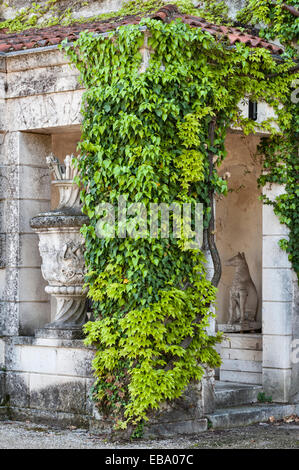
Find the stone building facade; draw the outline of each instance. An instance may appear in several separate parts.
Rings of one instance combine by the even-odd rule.
[[[30,226],[30,220],[39,213],[46,212],[57,205],[57,195],[51,186],[51,175],[45,158],[52,152],[62,163],[66,155],[75,154],[80,135],[82,88],[78,81],[78,73],[56,46],[64,37],[75,38],[79,28],[57,28],[59,30],[38,32],[37,39],[20,34],[8,40],[0,39],[0,386],[0,414],[17,419],[33,419],[42,421],[85,426],[102,420],[89,401],[89,391],[93,381],[91,365],[94,350],[84,347],[82,340],[65,337],[46,337],[35,333],[52,321],[50,296],[45,291],[46,282],[41,274],[41,258],[38,245],[38,236]],[[299,336],[298,293],[297,281],[286,254],[280,250],[277,241],[287,235],[285,227],[280,225],[270,206],[264,206],[259,202],[256,181],[261,165],[253,157],[260,135],[244,137],[238,129],[232,129],[227,138],[228,156],[219,172],[231,174],[230,187],[233,191],[216,205],[217,231],[217,242],[222,260],[226,260],[239,252],[245,252],[252,279],[256,286],[259,300],[258,323],[254,332],[227,332],[228,339],[220,346],[223,364],[216,374],[216,382],[211,374],[204,379],[199,392],[200,412],[195,423],[190,417],[181,425],[180,432],[195,432],[206,429],[208,417],[216,427],[238,422],[236,409],[240,420],[249,415],[246,406],[257,401],[257,393],[263,390],[276,403],[270,410],[262,407],[252,408],[248,422],[299,412]],[[222,279],[219,287],[216,325],[211,325],[211,330],[228,322],[229,290],[233,275],[233,268],[224,266]],[[108,11],[120,6],[121,2],[93,2]],[[267,195],[274,197],[284,189],[273,185],[264,189]],[[271,111],[261,103],[258,107],[258,120]],[[103,30],[91,23],[88,28],[100,34]],[[276,51],[280,46],[264,45]],[[245,103],[244,112],[249,112]]]

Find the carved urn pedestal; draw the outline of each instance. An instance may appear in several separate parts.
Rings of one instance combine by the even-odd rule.
[[[79,188],[74,182],[75,171],[71,164],[72,157],[66,156],[65,165],[61,165],[55,156],[51,155],[46,160],[56,179],[51,183],[58,188],[60,200],[57,209],[37,215],[31,219],[30,224],[33,229],[39,236],[39,248],[42,259],[42,264],[41,268],[43,277],[49,284],[45,289],[51,296],[51,312],[52,322],[45,325],[43,329],[36,330],[36,337],[51,338],[74,339],[82,337],[82,325],[87,322],[86,299],[86,292],[83,287],[85,271],[84,254],[84,239],[80,231],[83,224],[88,223],[88,217],[83,215],[80,207]]]

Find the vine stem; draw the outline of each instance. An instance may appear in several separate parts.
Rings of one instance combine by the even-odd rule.
[[[214,191],[211,183],[213,172],[213,159],[214,153],[210,150],[208,155],[209,161],[209,195],[211,215],[207,232],[207,241],[208,245],[211,255],[214,267],[214,273],[211,282],[213,286],[217,287],[219,283],[221,276],[222,272],[222,268],[220,256],[215,242],[215,226],[214,203]],[[215,138],[216,118],[214,118],[209,125],[209,139],[212,148],[214,143]]]
[[[299,10],[293,6],[291,6],[285,3],[280,4],[281,8],[288,12],[297,17],[299,17]],[[276,6],[278,5],[276,1],[272,2],[272,6]]]
[[[214,153],[210,150],[208,155],[209,159],[209,181],[208,183],[210,188],[209,193],[211,216],[209,223],[208,229],[204,230],[204,236],[203,245],[204,249],[209,249],[211,253],[212,258],[214,267],[214,274],[211,283],[216,287],[218,286],[221,276],[222,272],[222,268],[220,256],[215,242],[214,229],[215,231],[214,203],[214,190],[213,192],[211,181],[213,173],[213,159]],[[209,126],[209,138],[211,146],[212,147],[214,143],[215,137],[216,119],[214,118],[211,122]],[[189,336],[184,339],[180,345],[183,349],[187,349],[192,342],[193,338]],[[169,362],[165,368],[164,367],[165,372],[169,370],[174,366],[175,362],[178,358],[178,356],[174,356]],[[197,325],[202,319],[202,315],[197,315],[197,316],[192,323]]]
[[[289,12],[294,15],[294,16],[299,17],[299,10],[292,6],[288,5],[284,3],[283,2],[282,7],[283,9]]]

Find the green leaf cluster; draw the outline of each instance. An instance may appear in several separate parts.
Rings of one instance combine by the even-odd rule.
[[[243,23],[260,27],[260,36],[270,40],[279,39],[281,43],[285,45],[287,54],[291,56],[294,49],[294,45],[298,45],[299,31],[299,17],[296,17],[291,13],[283,8],[284,3],[299,10],[299,4],[298,0],[288,0],[287,2],[283,0],[247,0],[246,5],[243,9],[238,12],[237,19]]]
[[[207,331],[216,290],[206,276],[204,256],[200,249],[188,249],[176,236],[152,238],[139,236],[131,237],[100,238],[96,236],[97,225],[101,217],[97,209],[99,203],[106,202],[115,207],[116,234],[123,229],[119,221],[118,197],[125,194],[128,207],[139,201],[148,210],[151,203],[202,203],[205,209],[204,218],[205,226],[209,223],[210,193],[226,193],[226,184],[210,166],[211,157],[217,156],[217,165],[225,158],[224,142],[227,130],[232,125],[240,127],[247,133],[265,129],[279,136],[277,124],[285,129],[291,125],[292,117],[282,106],[291,88],[291,79],[286,72],[293,65],[289,62],[278,64],[268,50],[251,48],[239,43],[233,49],[223,40],[178,21],[169,24],[145,18],[140,25],[127,25],[106,36],[96,36],[83,32],[74,45],[63,44],[69,57],[79,70],[85,89],[82,109],[83,119],[79,166],[82,191],[83,210],[90,218],[90,224],[82,229],[86,242],[87,285],[94,304],[96,321],[86,324],[87,344],[96,344],[94,397],[102,411],[113,412],[120,427],[146,420],[149,412],[160,407],[163,402],[180,397],[191,380],[201,380],[205,366],[218,367],[221,361],[214,347],[220,336],[208,336]],[[266,121],[258,125],[242,116],[237,105],[244,96],[268,102],[277,112],[276,122]],[[146,46],[151,53],[150,60],[145,64],[141,51]],[[130,217],[128,226],[134,226],[135,218]],[[210,131],[212,123],[214,128],[213,140]]]

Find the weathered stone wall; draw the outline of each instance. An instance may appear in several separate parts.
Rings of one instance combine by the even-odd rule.
[[[6,251],[9,255],[6,265],[6,279],[0,278],[2,292],[0,310],[0,344],[0,402],[8,395],[11,417],[19,419],[29,418],[39,421],[87,426],[91,411],[88,397],[92,381],[91,363],[93,355],[80,341],[68,342],[43,340],[21,335],[33,335],[35,330],[51,320],[49,300],[44,291],[45,284],[40,271],[41,262],[38,246],[38,239],[29,226],[30,218],[50,208],[50,177],[45,158],[56,146],[56,138],[66,146],[66,135],[77,133],[81,119],[80,110],[83,89],[78,85],[76,70],[70,68],[62,53],[51,50],[32,54],[11,55],[5,62],[2,83],[9,83],[1,88],[2,107],[5,113],[1,114],[2,139],[0,143],[0,175],[5,175],[4,184],[1,179],[1,205],[3,216],[1,220],[6,236]],[[64,151],[74,151],[68,145]]]
[[[120,9],[125,0],[90,0],[87,2],[80,2],[77,0],[58,0],[57,5],[62,9],[70,8],[73,14],[73,17],[89,17],[103,13],[116,11]],[[47,0],[24,0],[6,0],[6,2],[1,2],[0,7],[0,18],[6,19],[13,18],[20,9],[30,6],[34,3],[44,4]],[[238,10],[240,10],[245,4],[245,0],[226,0],[226,2],[229,7],[229,14],[234,18]],[[199,1],[195,0],[192,2],[196,5],[200,3]],[[83,3],[88,3],[88,5],[80,5]],[[163,0],[167,3],[168,3],[168,0]]]
[[[124,1],[125,0],[90,0],[87,2],[75,0],[58,0],[56,4],[59,9],[64,10],[70,8],[74,17],[90,17],[95,15],[119,10]],[[0,18],[6,19],[13,18],[20,9],[32,6],[33,3],[37,3],[43,5],[48,1],[46,0],[6,0],[6,2],[1,2],[0,9]],[[89,5],[81,5],[85,3]]]
[[[288,237],[288,230],[286,226],[281,224],[275,215],[272,206],[264,204],[263,209],[263,384],[265,393],[272,396],[273,401],[288,402],[299,390],[299,383],[296,379],[298,364],[293,364],[291,352],[293,339],[298,333],[298,322],[296,310],[296,291],[298,287],[294,281],[294,273],[287,254],[278,247],[278,240]],[[267,184],[263,190],[265,195],[272,200],[276,197],[284,193],[284,188],[276,184]]]
[[[89,396],[91,386],[93,382],[91,364],[94,354],[93,350],[83,346],[83,342],[79,340],[68,341],[64,340],[37,339],[25,337],[13,338],[0,339],[0,388],[2,374],[1,367],[6,369],[5,393],[10,415],[14,419],[31,419],[36,422],[42,422],[66,425],[74,425],[88,427],[93,408]]]
[[[6,274],[6,222],[5,224],[6,201],[4,189],[6,185],[6,170],[3,165],[4,159],[3,148],[3,144],[5,137],[5,94],[6,72],[6,62],[4,58],[0,56],[0,300],[0,311],[3,310],[4,305],[1,300],[3,300]],[[0,314],[0,332],[3,328],[3,315]]]
[[[111,434],[113,425],[111,420],[103,418],[90,398],[90,390],[94,380],[92,374],[92,360],[94,356],[94,349],[85,347],[81,340],[66,340],[20,337],[8,338],[0,338],[0,406],[5,401],[8,411],[8,415],[13,419],[23,420],[28,419],[37,422],[66,426],[72,425],[89,428],[93,433]],[[214,410],[214,396],[213,392],[214,376],[213,370],[208,369],[201,383],[192,383],[181,398],[171,403],[164,403],[160,410],[152,413],[150,424],[146,428],[146,437],[167,437],[185,434],[195,434],[207,430],[208,422],[204,416]]]
[[[2,62],[0,104],[3,112],[0,116],[0,180],[1,184],[0,199],[0,232],[2,243],[1,253],[5,260],[5,267],[0,268],[1,293],[0,308],[0,335],[34,334],[34,329],[41,327],[50,319],[50,309],[48,295],[44,292],[45,282],[42,277],[40,269],[41,261],[39,253],[37,236],[33,233],[29,225],[30,218],[50,208],[51,189],[49,170],[44,159],[52,150],[52,132],[63,127],[66,132],[81,121],[80,111],[82,91],[77,81],[77,72],[69,66],[63,55],[56,50],[51,50],[29,54],[11,55]]]
[[[299,292],[297,276],[294,272],[293,277],[294,297],[292,313],[292,358],[291,367],[292,365],[291,380],[291,384],[290,397],[294,402],[299,403]]]
[[[245,7],[246,0],[226,0],[225,4],[226,3],[228,5],[229,9],[229,15],[233,18],[235,18],[238,11]]]
[[[48,311],[48,298],[44,291],[45,284],[40,274],[40,259],[36,239],[29,226],[30,215],[39,212],[49,207],[50,199],[49,172],[43,159],[50,150],[50,139],[46,136],[38,135],[34,136],[17,132],[8,132],[2,145],[6,159],[1,166],[2,175],[5,175],[5,185],[2,185],[5,209],[4,215],[5,225],[5,245],[6,257],[5,280],[2,293],[0,314],[1,334],[14,335],[19,333],[26,334],[32,333],[32,327],[42,323],[47,319]],[[37,310],[41,311],[38,315]]]

